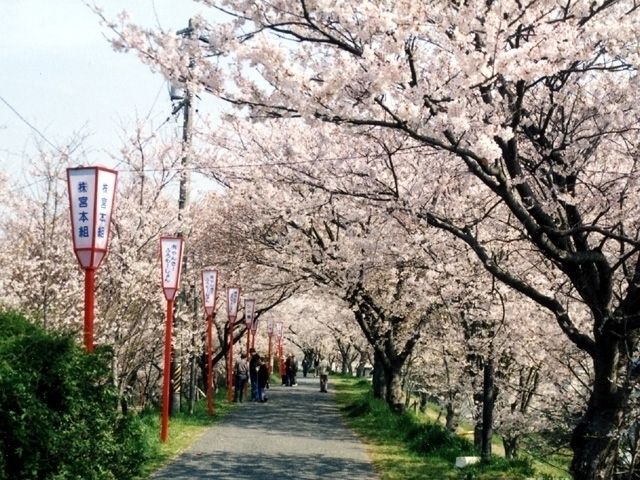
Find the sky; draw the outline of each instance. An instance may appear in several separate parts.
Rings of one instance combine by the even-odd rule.
[[[27,174],[28,158],[36,155],[38,142],[49,148],[50,144],[63,145],[77,134],[88,135],[85,144],[90,163],[114,167],[106,151],[116,152],[121,143],[123,127],[132,126],[136,118],[147,118],[157,126],[169,116],[171,108],[166,81],[140,62],[133,53],[116,53],[105,38],[108,32],[100,24],[100,20],[82,0],[0,0],[0,122],[0,168],[9,175],[16,185],[30,181]],[[191,0],[94,0],[110,19],[125,9],[133,22],[150,27],[159,25],[166,30],[178,30],[186,26],[190,16],[199,13],[209,17],[211,13],[206,7]]]

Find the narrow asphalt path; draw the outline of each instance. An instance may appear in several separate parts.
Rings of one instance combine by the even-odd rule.
[[[300,376],[297,387],[272,386],[268,391],[269,401],[265,403],[246,402],[229,414],[218,424],[208,430],[191,448],[153,476],[153,480],[193,480],[204,479],[255,480],[286,479],[305,480],[328,479],[368,480],[377,478],[364,446],[345,425],[336,405],[330,379],[329,384],[329,393],[319,393],[319,380],[313,377],[304,378]]]

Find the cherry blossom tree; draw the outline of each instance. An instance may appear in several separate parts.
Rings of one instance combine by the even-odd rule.
[[[591,356],[594,376],[590,397],[572,438],[574,476],[587,479],[612,477],[615,466],[617,437],[633,388],[629,368],[636,354],[636,336],[640,322],[637,286],[637,202],[632,201],[637,175],[637,35],[638,12],[633,1],[563,3],[550,0],[530,4],[470,1],[463,4],[432,1],[384,3],[371,1],[358,3],[327,1],[271,2],[207,0],[208,4],[228,14],[233,20],[209,25],[200,17],[193,25],[208,43],[176,39],[170,32],[147,32],[130,24],[111,25],[118,34],[114,42],[119,49],[137,49],[142,59],[175,81],[185,81],[248,109],[252,117],[301,117],[311,125],[314,121],[332,122],[346,129],[368,127],[402,132],[418,146],[438,154],[427,162],[417,153],[414,163],[418,176],[440,168],[443,191],[429,203],[415,203],[404,194],[397,206],[429,225],[447,231],[471,247],[489,273],[549,310],[555,317],[567,340]],[[493,224],[501,225],[510,240],[530,249],[530,263],[546,274],[546,283],[534,284],[512,260],[497,255],[490,235]],[[194,58],[199,69],[186,71],[179,58]],[[477,194],[481,194],[487,203],[478,203]]]
[[[37,156],[31,160],[31,175],[33,179],[28,187],[6,185],[9,190],[3,205],[2,239],[4,292],[3,303],[7,306],[21,311],[46,328],[65,329],[80,332],[81,325],[73,320],[82,317],[82,283],[77,263],[70,245],[68,202],[65,177],[68,158],[67,153],[40,149]],[[69,142],[77,147],[76,142]]]

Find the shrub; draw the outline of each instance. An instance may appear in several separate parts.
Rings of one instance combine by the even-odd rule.
[[[88,355],[67,336],[48,333],[32,325],[15,313],[0,312],[0,450],[3,460],[0,464],[0,478],[41,479],[101,479],[130,478],[138,472],[148,453],[141,426],[135,417],[119,415],[117,393],[112,381],[110,368],[111,354],[110,349],[100,348]]]
[[[514,459],[510,460],[498,457],[492,457],[490,461],[484,461],[480,463],[466,467],[464,471],[468,478],[476,480],[523,480],[532,477],[535,473],[530,459]]]
[[[424,424],[414,424],[414,428],[408,432],[407,437],[410,445],[413,450],[423,454],[435,454],[451,462],[458,456],[475,455],[475,450],[472,443],[466,439],[450,433],[446,428],[441,425],[433,423],[426,423]]]

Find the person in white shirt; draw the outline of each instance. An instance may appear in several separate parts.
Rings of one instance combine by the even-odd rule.
[[[319,363],[317,368],[317,372],[319,376],[320,380],[320,392],[327,392],[327,388],[328,378],[330,367],[329,363],[324,357]]]

